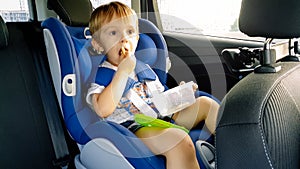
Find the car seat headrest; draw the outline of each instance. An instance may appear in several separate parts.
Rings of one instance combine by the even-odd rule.
[[[157,58],[157,48],[154,42],[148,35],[144,34],[140,34],[139,36],[140,36],[137,48],[135,54],[136,58],[141,61],[151,66],[156,62]]]
[[[70,26],[87,26],[89,22],[90,17],[93,10],[92,4],[91,4],[90,0],[77,0],[74,4],[74,0],[48,0],[47,5],[48,9],[53,10],[54,10],[57,15],[61,18],[64,23]]]
[[[1,16],[0,17],[0,48],[3,48],[7,46],[8,45],[9,35],[9,34],[6,23],[5,22]]]
[[[241,6],[240,14],[239,19],[239,29],[244,33],[250,36],[264,37],[271,38],[275,38],[288,39],[300,37],[300,20],[299,16],[300,10],[299,5],[300,7],[300,0],[275,0],[277,1],[271,0],[243,0]]]

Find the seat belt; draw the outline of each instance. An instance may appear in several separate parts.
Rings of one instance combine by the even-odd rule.
[[[158,117],[157,113],[138,95],[133,89],[130,89],[127,94],[127,97],[134,105],[135,106],[144,114],[151,117],[156,118]]]
[[[38,85],[39,89],[46,118],[48,127],[52,142],[55,153],[56,159],[52,161],[52,162],[55,167],[60,167],[64,169],[68,168],[69,162],[72,160],[67,145],[63,127],[62,125],[61,112],[58,106],[58,104],[54,93],[55,93],[51,79],[49,74],[46,68],[48,67],[47,62],[43,58],[45,57],[38,56],[34,57],[35,62],[35,66],[37,70],[37,76]],[[53,87],[44,87],[46,86],[51,86]]]
[[[158,113],[153,110],[136,92],[132,89],[130,89],[127,94],[126,96],[134,105],[135,106],[140,110],[140,112],[146,115],[154,118],[158,118]],[[156,93],[154,92],[159,92],[159,90],[156,85],[155,82],[156,81],[146,81],[147,86],[151,94]]]

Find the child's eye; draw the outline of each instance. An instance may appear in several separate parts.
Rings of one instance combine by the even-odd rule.
[[[113,36],[117,34],[117,32],[116,31],[112,31],[108,34],[110,35],[114,35]]]
[[[135,31],[133,30],[128,30],[128,34],[131,35],[135,33]]]

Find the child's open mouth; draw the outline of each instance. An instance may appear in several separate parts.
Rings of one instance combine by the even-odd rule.
[[[128,49],[124,47],[122,47],[119,51],[119,55],[122,56],[122,55],[126,55],[126,52],[128,52]]]

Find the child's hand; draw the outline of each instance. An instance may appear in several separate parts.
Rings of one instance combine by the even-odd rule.
[[[196,91],[198,89],[198,85],[195,83],[194,82],[192,86],[194,91]],[[185,81],[182,81],[178,84],[181,85],[185,84]]]
[[[122,47],[120,53],[121,61],[118,67],[118,70],[123,71],[124,71],[124,72],[129,74],[133,72],[134,68],[135,68],[136,60],[135,56],[129,51],[126,48]]]

